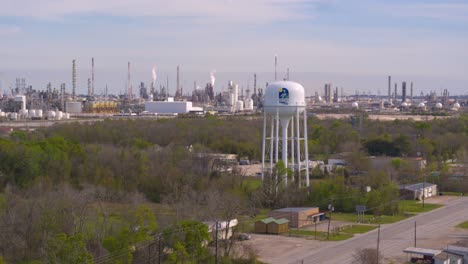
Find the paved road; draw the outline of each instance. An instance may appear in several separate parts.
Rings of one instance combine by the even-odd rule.
[[[416,220],[417,226],[417,246],[438,249],[463,237],[468,238],[467,232],[461,232],[453,227],[458,224],[468,220],[468,197],[461,197],[450,201],[444,207],[392,224],[382,225],[381,230],[381,238],[380,249],[385,258],[385,263],[388,263],[390,259],[396,260],[396,263],[403,263],[406,257],[402,250],[406,248],[414,245],[414,223]],[[300,264],[302,260],[305,263],[351,263],[353,255],[356,249],[376,247],[377,237],[377,229],[365,234],[358,235],[350,239],[339,242],[326,242],[318,247],[303,248],[300,252],[293,250],[286,252],[282,252],[280,256],[277,256],[273,259],[264,259],[269,263],[283,263]]]

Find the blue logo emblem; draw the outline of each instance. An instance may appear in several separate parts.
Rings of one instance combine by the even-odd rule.
[[[280,88],[279,91],[279,103],[281,104],[288,105],[289,103],[289,93],[288,89],[284,88]]]

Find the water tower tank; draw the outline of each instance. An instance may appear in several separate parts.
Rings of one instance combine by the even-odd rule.
[[[267,113],[272,114],[276,114],[277,108],[280,117],[288,118],[294,115],[296,111],[303,112],[306,105],[305,100],[305,94],[304,89],[302,85],[298,83],[287,81],[281,81],[270,84],[266,89],[264,105],[264,109]]]
[[[305,89],[301,84],[289,81],[281,81],[270,84],[265,90],[264,105],[264,121],[262,147],[262,181],[264,176],[266,145],[267,138],[266,131],[267,117],[270,116],[270,123],[271,127],[270,132],[270,175],[273,175],[273,160],[278,163],[279,159],[279,153],[281,152],[282,157],[281,159],[286,168],[299,171],[301,166],[300,158],[304,157],[305,168],[306,172],[305,176],[306,184],[309,187],[308,166],[308,155],[307,144],[304,144],[305,155],[300,156],[301,146],[301,142],[307,142],[307,118],[305,110],[306,105],[305,98]],[[301,140],[299,125],[301,112],[303,117],[301,122],[304,126],[303,133],[303,137]],[[294,135],[294,128],[296,133],[295,137],[288,137],[288,127],[290,122],[295,125],[291,125],[291,135]],[[283,176],[283,183],[287,186],[287,174],[282,175],[276,175],[276,177]],[[279,151],[279,141],[282,141],[281,146],[283,150]],[[294,157],[297,153],[297,167],[295,164]],[[291,160],[291,167],[288,161]],[[281,125],[281,135],[279,132]],[[288,145],[291,147],[290,152]],[[297,148],[293,147],[297,144]]]

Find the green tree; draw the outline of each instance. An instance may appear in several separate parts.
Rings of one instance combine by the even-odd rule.
[[[82,236],[78,234],[68,236],[63,233],[59,234],[48,242],[47,259],[47,263],[60,264],[70,264],[93,263],[93,259],[92,255],[88,252],[86,248],[86,244]]]

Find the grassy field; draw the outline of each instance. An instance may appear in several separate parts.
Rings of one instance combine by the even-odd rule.
[[[317,240],[327,241],[327,233],[325,232],[318,231],[316,234],[315,231],[299,229],[291,229],[290,232],[282,234],[285,236],[290,236],[288,235],[295,236],[304,237],[308,239],[315,239],[315,234],[317,238]],[[339,232],[341,233],[330,233],[330,235],[328,241],[339,241],[348,239],[354,236],[351,234],[345,233]]]
[[[443,206],[439,204],[432,204],[425,202],[424,207],[422,207],[422,202],[421,202],[414,200],[401,200],[399,205],[403,210],[406,213],[418,213],[427,212],[438,208]]]
[[[359,234],[368,232],[377,228],[377,226],[369,225],[350,225],[342,228],[340,232],[351,234]]]
[[[254,226],[255,222],[266,218],[268,217],[268,214],[269,210],[267,209],[261,209],[259,213],[255,217],[246,219],[239,225],[239,231],[242,232],[250,233],[254,232]]]
[[[248,178],[247,178],[242,181],[242,185],[245,190],[255,191],[256,190],[259,188],[260,188],[261,184],[262,184],[261,179],[250,177]]]
[[[461,228],[468,229],[468,221],[466,221],[456,226],[457,227]]]
[[[396,215],[392,216],[388,215],[383,215],[379,217],[378,217],[371,215],[364,215],[363,223],[376,224],[385,224],[394,223],[402,220],[407,218],[407,216],[401,215]],[[332,218],[332,222],[333,220],[337,221],[356,222],[357,220],[357,215],[354,213],[333,213]]]

